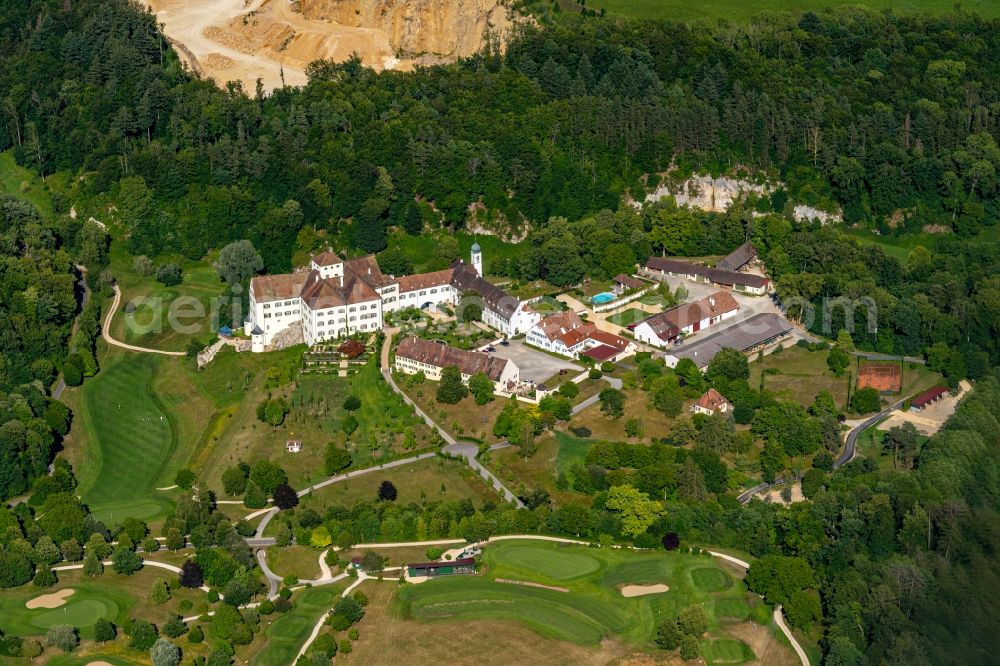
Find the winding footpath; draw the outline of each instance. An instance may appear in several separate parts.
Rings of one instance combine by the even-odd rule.
[[[446,443],[442,450],[447,454],[465,459],[466,463],[496,490],[501,493],[506,500],[519,508],[525,508],[524,503],[484,466],[476,459],[480,448],[475,443],[457,440],[409,398],[407,394],[401,390],[392,377],[389,363],[392,339],[399,330],[398,328],[384,328],[385,337],[381,352],[381,371],[385,380],[392,390],[399,395],[404,402],[413,408],[415,412],[425,423],[439,434]]]
[[[121,291],[117,284],[113,284],[114,296],[113,301],[105,317],[102,328],[102,338],[110,345],[115,346],[130,351],[145,353],[151,353],[175,357],[182,357],[186,355],[185,352],[174,352],[141,347],[128,344],[117,340],[111,337],[110,332],[111,321],[118,309],[121,299]]]

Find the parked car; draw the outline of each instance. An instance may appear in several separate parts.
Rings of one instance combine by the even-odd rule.
[[[489,353],[495,352],[497,350],[492,346],[488,346],[485,351]]]
[[[510,344],[508,340],[504,339],[505,340],[501,340],[500,343],[503,346],[509,346],[509,344]]]

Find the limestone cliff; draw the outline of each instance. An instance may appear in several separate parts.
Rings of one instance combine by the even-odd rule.
[[[382,32],[388,37],[392,47],[404,57],[434,55],[454,58],[472,54],[483,46],[488,32],[501,37],[511,28],[510,12],[504,0],[299,0],[302,16],[308,20],[334,22],[344,26],[372,29]]]

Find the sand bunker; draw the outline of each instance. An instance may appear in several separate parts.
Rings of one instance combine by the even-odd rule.
[[[114,666],[108,662],[104,661],[90,661],[92,662],[88,662],[87,666]]]
[[[68,598],[74,594],[75,590],[68,588],[56,592],[36,597],[26,602],[26,608],[30,610],[35,609],[53,609],[63,606]]]
[[[625,585],[620,588],[622,596],[628,598],[668,592],[670,588],[664,584],[654,584],[652,585]]]

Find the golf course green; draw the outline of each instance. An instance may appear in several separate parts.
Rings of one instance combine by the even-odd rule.
[[[650,647],[661,622],[693,604],[702,606],[710,618],[710,628],[702,642],[709,664],[736,664],[755,659],[750,647],[726,634],[726,627],[752,618],[766,627],[770,624],[770,609],[709,556],[652,551],[640,552],[624,549],[596,548],[548,542],[511,540],[492,544],[483,549],[483,575],[445,577],[403,588],[397,597],[402,615],[422,621],[510,620],[521,623],[544,637],[564,640],[583,645],[596,645],[609,636],[620,638],[640,649]],[[624,597],[623,586],[665,584],[669,590],[641,596]]]
[[[78,628],[82,638],[92,638],[93,625],[101,618],[117,620],[122,611],[130,607],[133,602],[123,590],[108,586],[103,586],[98,582],[72,583],[73,594],[67,598],[64,604],[56,608],[27,609],[27,601],[49,593],[58,588],[41,590],[32,586],[27,586],[7,591],[0,599],[0,616],[4,633],[20,636],[43,636],[49,628],[56,625],[67,624]]]

